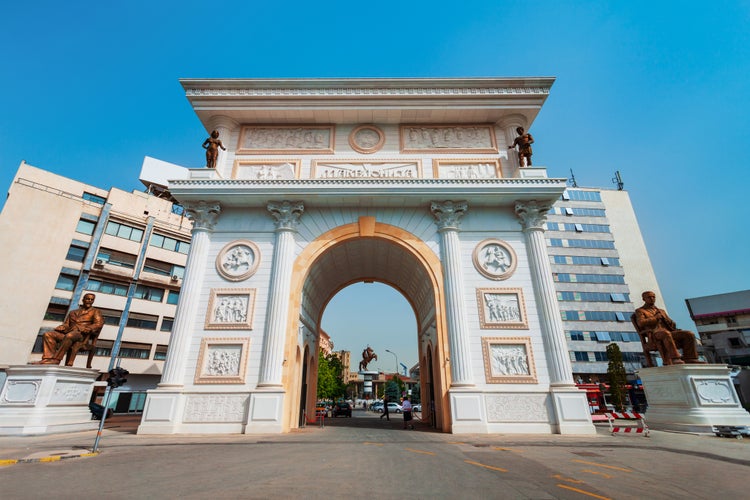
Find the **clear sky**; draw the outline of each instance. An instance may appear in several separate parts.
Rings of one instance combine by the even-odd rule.
[[[137,179],[144,155],[189,167],[203,166],[205,132],[185,98],[178,78],[556,76],[548,101],[529,131],[535,136],[534,165],[546,166],[551,177],[567,177],[572,169],[581,187],[611,187],[615,170],[619,170],[630,193],[667,307],[679,326],[693,328],[683,299],[750,288],[749,235],[745,201],[750,179],[747,149],[750,144],[750,1],[522,1],[302,2],[203,1],[43,2],[6,2],[0,16],[0,43],[4,54],[0,116],[0,187],[9,186],[20,161],[103,188],[142,189]],[[395,351],[400,362],[410,366],[417,361],[413,314],[403,298],[391,299],[372,284],[365,295],[345,292],[334,299],[323,320],[338,348],[349,348],[355,361],[368,341],[380,355],[380,367],[389,371],[396,361],[384,349]],[[349,325],[374,308],[368,327],[349,340]],[[397,325],[384,322],[403,314],[408,317]]]

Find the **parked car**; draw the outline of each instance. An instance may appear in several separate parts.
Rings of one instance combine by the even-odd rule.
[[[394,402],[389,402],[388,405],[388,409],[389,413],[402,413],[402,406]],[[383,413],[384,411],[382,403],[381,403],[377,410],[373,410],[379,413]]]
[[[412,411],[415,412],[420,412],[422,411],[422,407],[421,404],[416,404],[412,406]]]
[[[374,412],[382,413],[383,411],[383,403],[381,402],[375,402],[370,406],[370,410]]]
[[[341,401],[336,403],[333,407],[333,417],[341,416],[352,417],[352,409],[350,404],[345,401]]]

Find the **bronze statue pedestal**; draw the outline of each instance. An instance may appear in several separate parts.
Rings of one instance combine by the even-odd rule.
[[[88,406],[93,391],[94,383],[100,374],[98,370],[52,365],[21,365],[7,367],[7,377],[0,393],[0,435],[18,435],[45,434],[86,430],[95,430],[99,425],[93,420]]]
[[[373,393],[372,383],[373,377],[377,377],[379,373],[378,371],[369,371],[365,370],[365,371],[360,370],[358,373],[363,376],[364,380],[363,385],[363,392],[367,400],[367,395],[372,395]]]
[[[730,376],[730,370],[727,365],[709,364],[683,364],[641,369],[637,372],[642,381],[648,405],[644,420],[651,429],[690,432],[699,432],[712,433],[712,426],[750,426],[750,415],[741,405]]]

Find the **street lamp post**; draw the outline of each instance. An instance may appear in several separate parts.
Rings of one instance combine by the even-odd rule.
[[[396,368],[395,373],[398,374],[399,374],[399,364],[397,355],[393,352],[387,349],[384,351],[387,352],[393,355],[394,355],[396,362]]]

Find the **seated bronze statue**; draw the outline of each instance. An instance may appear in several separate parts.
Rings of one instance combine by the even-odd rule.
[[[87,363],[87,368],[91,368],[92,361],[98,336],[104,324],[103,316],[99,310],[93,307],[95,298],[94,294],[88,293],[83,296],[81,308],[69,312],[63,323],[54,329],[43,333],[43,339],[44,351],[42,360],[35,364],[52,364],[59,365],[65,355],[66,357],[65,366],[73,366],[78,351],[89,351]]]
[[[639,334],[648,367],[654,367],[650,352],[658,351],[665,365],[692,363],[704,363],[698,359],[697,348],[697,339],[692,332],[677,329],[675,323],[664,310],[655,307],[655,292],[647,291],[642,294],[644,305],[636,310],[630,319]],[[682,355],[677,349],[682,349]]]

